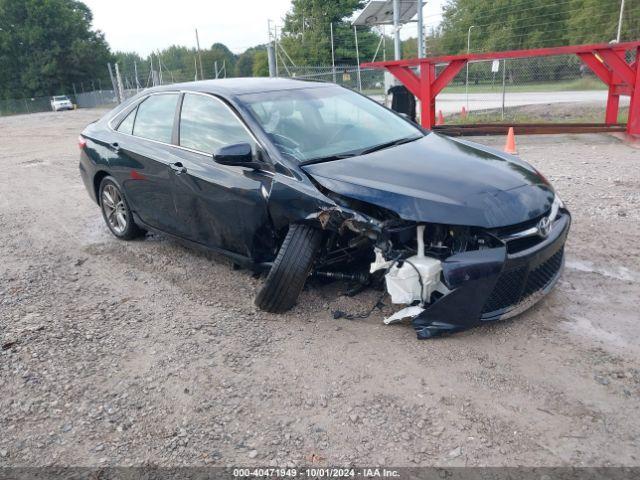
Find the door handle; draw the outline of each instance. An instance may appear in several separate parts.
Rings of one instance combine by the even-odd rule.
[[[169,165],[172,170],[178,175],[182,174],[187,172],[187,170],[180,161],[175,163],[170,163]]]
[[[121,149],[118,143],[116,142],[110,144],[110,148],[114,153],[119,154],[121,150]]]

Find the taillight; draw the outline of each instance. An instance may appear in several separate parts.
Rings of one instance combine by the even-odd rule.
[[[86,146],[87,142],[85,138],[81,136],[79,136],[78,139],[78,146],[80,150],[83,150]]]

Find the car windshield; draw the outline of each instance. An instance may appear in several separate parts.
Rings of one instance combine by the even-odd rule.
[[[244,95],[240,97],[281,153],[302,163],[309,163],[332,160],[365,153],[421,138],[424,134],[420,129],[389,111],[379,104],[349,90],[342,88],[330,86],[326,87],[299,89]]]
[[[68,100],[68,97],[66,96],[54,96],[54,100],[57,101],[64,101]]]

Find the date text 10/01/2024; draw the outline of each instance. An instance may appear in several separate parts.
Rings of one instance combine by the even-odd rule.
[[[399,473],[397,470],[381,468],[361,468],[357,469],[351,468],[305,468],[301,469],[289,468],[239,468],[233,470],[233,477],[286,477],[293,478],[297,477],[318,478],[346,478],[350,477],[375,478],[390,478],[399,477]]]

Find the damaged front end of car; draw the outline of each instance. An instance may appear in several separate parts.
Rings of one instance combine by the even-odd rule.
[[[383,283],[392,303],[406,306],[384,320],[386,324],[410,318],[418,339],[427,339],[446,333],[453,333],[480,325],[484,322],[512,317],[528,308],[549,292],[560,276],[564,261],[564,245],[572,218],[556,196],[551,208],[539,217],[505,228],[485,228],[404,220],[392,211],[325,191],[326,195],[337,203],[337,207],[324,209],[317,213],[317,219],[323,229],[328,232],[326,247],[316,262],[314,276],[350,280],[364,284]]]

